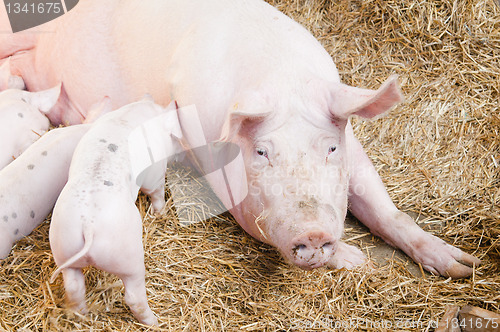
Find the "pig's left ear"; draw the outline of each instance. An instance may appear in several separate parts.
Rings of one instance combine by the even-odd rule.
[[[335,83],[330,88],[330,112],[333,117],[343,119],[347,119],[352,115],[357,115],[364,118],[372,118],[382,114],[390,110],[395,105],[403,100],[403,97],[398,84],[397,76],[393,75],[377,90],[364,89],[353,87],[339,83]]]

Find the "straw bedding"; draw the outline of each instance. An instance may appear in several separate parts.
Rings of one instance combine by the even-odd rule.
[[[338,66],[343,82],[357,86],[375,88],[392,73],[399,74],[406,101],[385,118],[370,122],[354,121],[356,132],[374,162],[398,208],[419,215],[419,223],[450,243],[482,259],[483,263],[471,278],[455,281],[419,272],[412,274],[405,259],[389,259],[372,270],[339,271],[322,269],[308,272],[287,265],[275,250],[250,238],[227,214],[184,228],[175,216],[171,198],[169,212],[159,219],[148,214],[149,202],[141,195],[138,204],[144,219],[144,234],[147,290],[151,308],[158,315],[162,331],[290,331],[294,330],[391,331],[432,331],[448,304],[473,305],[500,312],[500,118],[498,105],[500,84],[500,11],[495,1],[438,0],[420,1],[388,0],[272,0],[271,3],[310,29],[330,53]],[[10,256],[0,264],[0,331],[135,331],[148,330],[136,322],[123,300],[123,285],[116,277],[94,269],[85,269],[88,302],[92,312],[83,318],[64,309],[62,278],[49,285],[48,280],[55,267],[49,247],[47,221],[17,245]],[[366,231],[348,228],[344,237],[371,256],[379,242],[372,244]],[[186,197],[194,195],[184,183],[185,179],[172,180]],[[198,205],[195,213],[207,213]]]

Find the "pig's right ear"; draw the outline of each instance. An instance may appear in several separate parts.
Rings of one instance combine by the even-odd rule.
[[[353,87],[339,83],[335,83],[329,88],[331,99],[329,103],[330,112],[333,117],[346,120],[352,115],[357,115],[366,118],[373,118],[383,114],[391,109],[395,105],[403,100],[403,97],[398,84],[397,76],[393,75],[377,90],[364,89]]]
[[[256,125],[269,116],[272,112],[270,110],[265,98],[259,92],[248,92],[240,99],[241,101],[234,104],[232,108],[228,113],[228,115],[222,129],[221,136],[219,140],[227,142],[229,141],[244,128],[247,130],[251,130]]]
[[[37,92],[30,92],[26,91],[24,95],[24,100],[29,104],[38,108],[42,112],[47,114],[55,104],[56,104],[61,93],[62,83],[61,83],[54,87],[50,89]]]
[[[219,141],[226,142],[230,141],[234,136],[243,130],[251,131],[253,127],[262,121],[269,116],[271,112],[262,111],[260,112],[234,112],[230,113],[223,126],[221,134]],[[251,133],[248,134],[251,135]]]

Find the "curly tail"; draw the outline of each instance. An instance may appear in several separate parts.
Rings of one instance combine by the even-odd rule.
[[[60,272],[64,269],[70,266],[83,257],[87,254],[91,247],[93,243],[94,233],[92,228],[85,223],[83,227],[84,247],[79,252],[69,259],[63,264],[56,269],[56,270],[52,275],[49,282],[53,283]]]

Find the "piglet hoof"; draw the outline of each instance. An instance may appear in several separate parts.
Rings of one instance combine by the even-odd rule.
[[[335,253],[329,261],[327,265],[332,268],[337,269],[345,268],[350,269],[367,263],[367,259],[363,252],[359,249],[351,245],[346,244],[340,241],[338,247]]]
[[[152,317],[145,319],[142,320],[141,323],[148,326],[158,326],[158,319],[153,315]]]
[[[88,314],[89,312],[87,305],[84,303],[76,303],[67,301],[66,303],[66,307],[72,311],[79,314],[84,315]]]
[[[151,207],[151,213],[152,213],[154,217],[160,217],[165,214],[167,209],[167,205],[164,203],[160,204],[152,204]]]
[[[473,267],[480,265],[481,261],[477,258],[464,252],[457,248],[430,234],[426,234],[425,238],[421,239],[419,246],[416,246],[413,259],[417,262],[421,264],[423,268],[435,275],[440,275],[454,279],[464,278],[470,276],[473,272]]]

